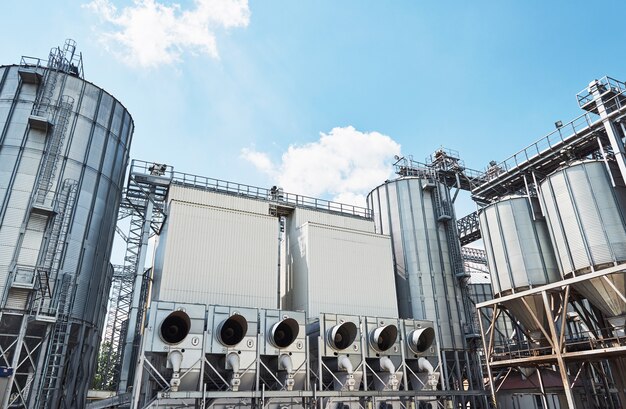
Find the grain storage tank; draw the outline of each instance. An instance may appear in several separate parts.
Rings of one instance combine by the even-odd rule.
[[[605,161],[587,160],[577,162],[562,168],[547,177],[541,184],[542,198],[561,273],[566,277],[582,274],[626,262],[626,188],[621,178],[612,176],[620,173],[608,171]],[[574,287],[608,317],[617,318],[626,314],[626,304],[604,279],[598,278]],[[624,294],[626,290],[624,273],[617,273],[605,277]]]
[[[93,372],[112,272],[108,265],[133,127],[132,118],[122,104],[104,90],[84,80],[82,74],[82,61],[73,41],[68,40],[63,47],[51,50],[48,61],[23,57],[21,65],[0,66],[0,294],[0,327],[4,328],[0,342],[2,361],[13,369],[6,392],[1,398],[3,407],[36,407],[43,402],[56,409],[62,397],[73,407],[82,407]],[[31,394],[19,393],[27,384]],[[38,361],[41,370],[34,368]]]
[[[509,196],[493,203],[480,210],[479,215],[481,233],[486,251],[494,296],[498,297],[540,286],[559,280],[560,276],[545,220],[540,214],[538,199],[525,196]],[[533,318],[533,314],[547,326],[547,319],[541,293],[523,298],[533,310],[532,314],[524,305],[522,300],[512,300],[504,304],[529,333],[533,341],[539,341],[542,335],[538,326]]]
[[[404,177],[393,181],[389,181],[375,188],[368,196],[368,207],[373,210],[377,232],[391,236],[394,261],[398,308],[401,318],[410,318],[434,321],[438,331],[437,338],[442,349],[464,349],[464,318],[463,305],[460,291],[450,254],[450,246],[445,222],[455,220],[447,187],[431,180],[414,177]]]

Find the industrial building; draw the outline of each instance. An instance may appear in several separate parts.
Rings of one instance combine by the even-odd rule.
[[[124,184],[134,123],[128,112],[114,97],[84,79],[81,56],[72,40],[52,49],[47,60],[24,57],[19,64],[0,67],[0,395],[3,408],[83,408],[96,371],[95,389],[110,391],[106,399],[89,403],[89,407],[175,408],[382,408],[619,408],[626,404],[625,326],[626,318],[626,150],[626,84],[610,77],[595,80],[576,96],[583,114],[569,123],[556,122],[554,131],[502,162],[492,162],[482,173],[467,168],[457,152],[441,149],[422,162],[397,156],[394,178],[371,188],[365,208],[285,192],[279,187],[263,188],[179,172],[166,164],[133,160]],[[470,192],[479,210],[457,219],[454,203],[460,191]],[[116,228],[128,245],[123,266],[112,266],[109,261]],[[121,220],[128,221],[128,232],[115,225]],[[467,246],[481,239],[483,248]]]

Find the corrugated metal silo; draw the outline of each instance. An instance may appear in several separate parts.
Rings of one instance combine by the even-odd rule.
[[[395,268],[397,299],[400,317],[434,321],[437,331],[441,349],[463,350],[464,346],[464,326],[465,322],[461,294],[452,263],[446,229],[440,221],[453,219],[454,215],[448,189],[440,183],[416,177],[406,177],[387,182],[374,189],[368,196],[368,207],[373,210],[377,232],[391,235]],[[446,211],[440,211],[445,201]]]
[[[560,277],[546,222],[539,212],[538,199],[519,196],[511,196],[502,199],[480,210],[480,228],[486,250],[494,295],[501,296],[557,281]],[[532,338],[537,341],[541,338],[541,332],[534,319],[521,300],[514,300],[504,304],[530,333]],[[547,319],[541,293],[524,298],[539,321]]]
[[[111,279],[109,259],[133,127],[132,118],[122,104],[105,91],[82,78],[82,62],[70,39],[64,47],[51,50],[49,61],[23,58],[21,65],[0,66],[0,289],[2,293],[0,325],[3,329],[0,341],[3,357],[14,370],[2,405],[55,408],[60,406],[62,397],[73,406],[82,406],[94,368],[95,357],[101,334],[101,324]],[[17,394],[17,388],[23,389],[27,383],[30,394]],[[35,362],[42,366],[35,370]]]
[[[560,270],[565,277],[581,274],[626,262],[626,188],[622,179],[612,177],[604,161],[591,160],[578,162],[554,172],[541,183],[542,198]],[[626,315],[626,304],[604,279],[598,278],[574,287],[609,318]],[[623,272],[605,277],[622,292],[626,291],[626,281]]]

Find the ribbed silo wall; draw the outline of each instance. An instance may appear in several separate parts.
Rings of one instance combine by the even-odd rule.
[[[508,293],[511,289],[520,290],[550,283],[559,280],[560,276],[545,219],[540,215],[538,200],[532,199],[535,207],[531,207],[530,198],[517,196],[503,199],[492,204],[480,210],[479,215],[481,233],[486,250],[494,294]]]
[[[376,232],[391,236],[393,252],[398,305],[400,317],[434,321],[439,332],[438,337],[441,349],[462,349],[465,323],[461,292],[452,263],[445,225],[440,222],[436,207],[442,201],[436,200],[434,194],[440,194],[440,198],[450,204],[449,190],[439,183],[434,189],[431,181],[415,177],[409,177],[391,181],[377,187],[368,196],[368,207],[373,210]]]
[[[558,281],[560,277],[546,222],[540,212],[538,199],[519,196],[510,196],[493,203],[481,209],[479,213],[480,229],[486,251],[494,295],[501,296]],[[506,306],[531,334],[533,338],[539,340],[542,335],[536,320],[547,325],[547,318],[543,301],[540,294],[506,302]],[[531,307],[530,312],[526,306]]]
[[[591,160],[575,163],[556,171],[540,183],[541,195],[560,270],[564,276],[579,275],[626,262],[626,188],[618,172],[611,172],[613,165],[607,166],[604,161]],[[626,314],[626,304],[613,289],[613,285],[624,294],[626,290],[626,279],[623,272],[605,277],[613,284],[611,285],[601,278],[575,286],[578,290],[609,317]]]
[[[16,316],[29,314],[52,315],[56,309],[65,307],[70,326],[63,359],[75,375],[58,378],[56,386],[82,397],[91,378],[102,322],[111,276],[109,261],[133,128],[132,118],[122,104],[104,90],[80,78],[63,72],[36,68],[42,79],[41,83],[30,83],[21,79],[18,66],[2,66],[0,70],[0,289],[3,313],[1,326],[14,326]],[[32,114],[50,120],[51,124],[47,130],[40,130],[29,118]],[[33,111],[44,90],[51,103],[38,103],[38,111]],[[26,333],[42,322],[37,319],[27,325]],[[8,342],[6,337],[0,344]]]
[[[154,288],[153,299],[191,303],[215,304],[259,308],[276,308],[278,304],[279,256],[279,224],[277,218],[269,215],[269,206],[267,202],[226,194],[212,192],[172,185],[168,197],[168,215],[158,241],[155,258]]]

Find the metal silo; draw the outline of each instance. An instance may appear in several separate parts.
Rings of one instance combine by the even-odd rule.
[[[521,196],[510,196],[491,204],[480,210],[479,216],[481,233],[487,255],[494,295],[497,297],[560,280],[560,276],[545,220],[539,213],[538,199]],[[533,315],[541,322],[547,319],[540,293],[523,298],[533,311],[529,311],[521,300],[508,301],[505,305],[530,334],[533,340],[538,341],[542,335]]]
[[[626,262],[626,188],[621,177],[614,177],[618,172],[610,172],[605,162],[597,160],[588,160],[575,163],[559,170],[548,176],[541,184],[542,198],[561,273],[567,278],[573,275],[579,275]],[[614,286],[623,293],[626,289],[624,273],[618,273],[599,278],[591,279],[586,283],[575,285],[576,289],[613,321],[620,321],[616,318],[626,314],[626,304],[611,286]]]
[[[464,275],[456,230],[454,210],[448,187],[433,179],[417,177],[404,177],[379,185],[368,196],[368,207],[373,210],[377,232],[390,235],[392,240],[398,306],[400,317],[434,321],[444,364],[445,379],[450,376],[460,380],[463,376],[452,368],[461,366],[459,361],[469,361],[464,336],[467,328],[459,279]]]
[[[2,394],[2,406],[45,407],[82,407],[94,368],[112,270],[108,264],[133,126],[133,122],[127,110],[110,94],[83,79],[81,55],[75,52],[75,43],[69,39],[63,47],[51,49],[48,61],[24,56],[20,65],[2,66],[0,70],[0,288],[2,295],[0,301],[1,355],[12,373]]]

